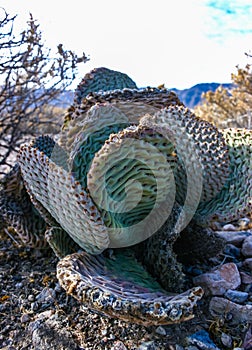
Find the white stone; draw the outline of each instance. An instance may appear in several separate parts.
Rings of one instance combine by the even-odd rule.
[[[234,225],[230,224],[227,224],[223,226],[223,230],[226,231],[236,231],[237,229]]]

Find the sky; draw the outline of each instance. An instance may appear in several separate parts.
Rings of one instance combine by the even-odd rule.
[[[91,60],[80,68],[80,79],[93,68],[102,66],[126,73],[136,82],[139,87],[164,84],[168,88],[185,89],[199,83],[215,82],[222,83],[227,83],[231,81],[231,73],[236,71],[236,65],[243,66],[247,63],[252,63],[252,59],[246,58],[245,52],[252,52],[252,0],[177,0],[173,1],[165,0],[129,0],[125,1],[113,0],[70,0],[66,1],[50,0],[0,0],[0,4],[9,14],[19,14],[16,21],[18,28],[25,28],[30,11],[39,23],[47,46],[56,49],[57,44],[62,43],[65,48],[73,50],[80,54],[84,52]]]

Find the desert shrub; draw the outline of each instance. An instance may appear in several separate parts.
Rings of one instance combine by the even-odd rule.
[[[17,16],[11,16],[5,9],[0,9],[0,175],[13,165],[13,156],[25,139],[43,132],[56,132],[61,124],[64,111],[64,106],[61,99],[58,104],[57,101],[72,83],[76,75],[78,64],[85,63],[88,59],[84,53],[80,58],[72,50],[65,50],[61,44],[58,45],[55,53],[44,44],[40,27],[31,14],[27,23],[27,27],[19,34],[15,34],[15,20]]]
[[[244,68],[236,67],[237,71],[231,74],[232,84],[233,88],[228,89],[221,86],[217,88],[215,92],[209,91],[202,95],[203,101],[200,105],[195,108],[195,113],[202,118],[211,122],[220,128],[235,127],[243,127],[251,129],[252,123],[252,68],[251,64],[247,64]]]

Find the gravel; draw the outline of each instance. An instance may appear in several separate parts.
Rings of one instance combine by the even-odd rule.
[[[166,326],[156,326],[146,327],[107,317],[90,310],[71,297],[67,295],[59,285],[56,276],[56,269],[57,259],[50,249],[38,250],[18,246],[3,231],[0,235],[0,350],[29,350],[76,349],[81,350],[112,349],[116,350],[137,349],[153,349],[188,350],[193,347],[200,349],[199,344],[206,342],[202,346],[207,350],[214,344],[215,348],[226,349],[231,343],[233,347],[242,347],[244,340],[248,338],[249,324],[243,322],[242,327],[232,323],[229,319],[221,316],[213,317],[209,312],[209,306],[212,296],[204,297],[195,311],[195,319],[176,325]],[[206,265],[195,264],[191,271],[206,271]],[[223,263],[223,255],[212,260],[209,269],[214,265]],[[203,334],[203,338],[197,342],[188,342],[194,335]],[[244,292],[245,286],[250,299],[252,295],[252,288],[242,285],[239,289]],[[234,261],[234,257],[224,256],[225,263]],[[245,269],[243,273],[250,273],[247,265],[239,264]],[[189,267],[184,270],[190,271]],[[246,343],[251,344],[249,339]]]

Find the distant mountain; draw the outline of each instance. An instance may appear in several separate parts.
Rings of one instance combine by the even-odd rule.
[[[226,88],[231,88],[232,84],[209,83],[200,83],[195,85],[190,88],[181,90],[175,88],[169,89],[175,92],[183,103],[189,108],[194,108],[201,100],[201,96],[203,92],[211,91],[215,91],[220,85]],[[68,90],[61,94],[61,95],[57,101],[54,103],[63,107],[67,107],[70,106],[73,101],[74,96],[74,92],[70,90]]]
[[[203,92],[211,91],[215,91],[220,85],[226,88],[231,88],[232,84],[209,83],[208,83],[202,83],[194,85],[190,88],[182,90],[176,89],[177,88],[170,89],[175,92],[183,103],[189,108],[194,108],[201,100],[201,96]]]
[[[51,100],[51,105],[52,105],[64,108],[68,108],[73,102],[74,96],[74,92],[71,90],[67,90],[63,92],[59,95],[59,96],[52,101]]]

